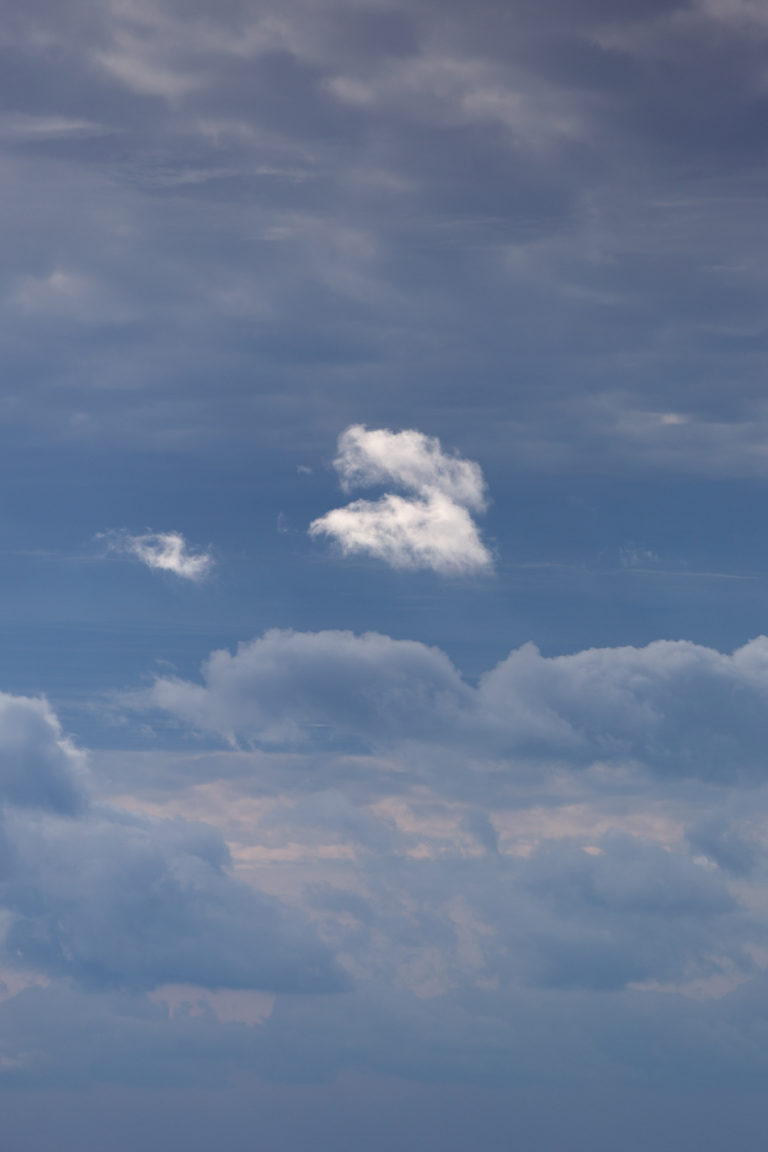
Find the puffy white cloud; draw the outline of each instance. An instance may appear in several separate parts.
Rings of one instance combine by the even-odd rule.
[[[431,569],[443,575],[459,575],[489,568],[491,560],[468,511],[441,493],[436,492],[424,499],[407,499],[391,493],[376,501],[357,500],[342,508],[335,509],[312,523],[310,530],[312,535],[325,534],[335,539],[345,555],[360,553],[374,556],[396,568],[407,569]]]
[[[334,462],[345,492],[357,487],[392,484],[423,495],[436,491],[465,507],[481,512],[486,506],[485,482],[479,464],[444,452],[438,438],[427,436],[415,430],[406,430],[394,433],[386,429],[367,430],[364,425],[352,425],[339,437],[338,454]]]
[[[113,532],[104,534],[109,550],[135,557],[153,570],[169,572],[183,579],[201,583],[210,573],[215,562],[210,550],[193,553],[181,532],[170,531],[132,535],[126,532]]]
[[[395,434],[387,429],[367,430],[363,425],[352,425],[340,437],[335,465],[345,492],[357,487],[394,485],[410,494],[406,497],[388,492],[376,501],[356,500],[313,521],[309,529],[311,536],[328,535],[339,544],[344,554],[368,554],[400,569],[430,569],[444,575],[459,575],[491,568],[492,561],[469,511],[483,511],[486,505],[485,482],[478,464],[444,453],[438,439],[410,429]]]

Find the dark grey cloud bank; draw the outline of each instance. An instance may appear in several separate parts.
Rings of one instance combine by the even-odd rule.
[[[354,418],[397,424],[405,397],[418,423],[448,437],[460,427],[468,451],[483,438],[487,460],[514,446],[519,463],[560,467],[573,459],[762,475],[765,420],[761,383],[764,367],[761,173],[764,165],[762,64],[767,29],[759,7],[712,4],[554,5],[244,5],[184,8],[169,3],[75,4],[18,9],[3,29],[4,306],[7,323],[1,351],[14,383],[4,403],[7,421],[27,421],[39,393],[50,404],[50,432],[90,444],[109,439],[180,449],[238,431],[244,416],[280,417],[281,436],[314,446]]]

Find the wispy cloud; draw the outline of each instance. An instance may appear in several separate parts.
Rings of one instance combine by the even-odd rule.
[[[193,552],[182,534],[175,531],[132,535],[125,531],[112,531],[99,536],[106,541],[108,551],[136,558],[153,570],[169,572],[183,579],[201,582],[209,576],[215,562],[210,549],[199,552]]]
[[[462,574],[489,569],[493,563],[470,512],[483,511],[486,505],[485,483],[479,464],[444,452],[438,439],[410,429],[395,433],[385,429],[368,430],[362,425],[352,425],[340,436],[335,464],[344,491],[358,487],[391,486],[406,490],[407,497],[388,492],[375,501],[358,499],[313,521],[309,528],[310,536],[328,535],[340,545],[344,554],[368,554],[400,569],[431,569],[441,574]]]

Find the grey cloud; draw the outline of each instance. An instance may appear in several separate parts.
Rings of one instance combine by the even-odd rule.
[[[253,832],[254,844],[267,849],[296,840],[308,850],[306,906],[320,925],[325,944],[279,902],[232,879],[228,851],[217,832],[188,820],[152,819],[94,803],[77,818],[17,806],[5,813],[0,902],[4,910],[4,960],[53,980],[50,989],[29,989],[0,1004],[2,1076],[13,1083],[58,1079],[63,1062],[74,1082],[96,1075],[132,1079],[142,1061],[158,1083],[173,1075],[174,1053],[184,1044],[192,1077],[235,1067],[278,1079],[323,1079],[353,1065],[420,1079],[508,1077],[510,1061],[558,1080],[561,1065],[550,1040],[582,1045],[587,1022],[596,1039],[595,1069],[611,1069],[616,1036],[674,1045],[678,1030],[703,1042],[702,1065],[735,1074],[728,1030],[743,1028],[734,1006],[691,1005],[675,988],[695,981],[722,980],[726,987],[755,974],[752,947],[762,944],[764,927],[726,865],[695,861],[701,835],[689,834],[692,847],[615,834],[575,838],[556,820],[530,855],[511,856],[494,826],[501,813],[489,802],[484,773],[474,770],[471,804],[451,802],[449,779],[431,792],[414,775],[412,810],[371,806],[369,794],[332,793],[322,777],[311,798],[278,792]],[[238,717],[254,716],[254,690],[271,683],[275,696],[260,705],[276,715],[276,736],[288,723],[279,706],[283,695],[299,702],[306,733],[319,720],[317,682],[347,700],[348,713],[335,717],[351,727],[365,721],[377,740],[389,740],[401,722],[414,731],[413,682],[423,684],[419,707],[445,717],[472,711],[472,693],[440,652],[388,638],[274,633],[241,651],[250,677],[241,687]],[[167,982],[283,991],[272,1016],[259,1026],[222,1025],[209,1013],[172,1019],[137,993]],[[333,859],[333,872],[325,874],[310,852],[317,842],[355,849]],[[633,1076],[653,1075],[653,1061],[635,1052],[622,1065]],[[224,660],[220,683],[232,691],[239,673],[238,656]],[[740,655],[736,663],[760,675],[760,645]],[[651,991],[632,992],[630,984],[667,986],[665,1012]],[[300,997],[297,992],[330,993],[347,983],[343,1011],[337,996]],[[568,788],[558,802],[572,808],[578,797]],[[343,981],[330,956],[337,955],[348,975]],[[426,719],[429,738],[436,741],[434,715]],[[743,817],[730,836],[744,835]],[[215,812],[214,795],[200,798]]]
[[[165,3],[125,8],[85,3],[16,14],[4,33],[14,116],[90,122],[97,106],[101,136],[18,140],[7,147],[7,210],[9,298],[24,279],[46,280],[58,267],[91,283],[110,308],[93,314],[89,350],[75,333],[59,366],[50,433],[59,435],[92,381],[123,381],[121,391],[87,396],[91,422],[78,435],[129,438],[139,416],[131,390],[146,370],[135,349],[151,350],[154,388],[139,423],[159,436],[163,419],[197,437],[224,423],[236,431],[249,404],[269,405],[271,396],[245,399],[237,378],[252,371],[254,349],[246,319],[258,317],[258,363],[298,366],[307,347],[326,349],[321,390],[337,424],[359,416],[360,387],[387,420],[398,414],[375,386],[378,365],[385,363],[392,396],[403,387],[428,407],[434,392],[451,395],[436,430],[445,436],[462,424],[451,416],[467,377],[478,382],[477,401],[496,411],[501,388],[517,411],[487,446],[488,455],[532,452],[610,454],[630,444],[632,461],[743,469],[738,448],[761,418],[754,402],[754,350],[729,343],[729,409],[746,408],[742,438],[725,456],[651,428],[638,437],[630,419],[603,420],[604,405],[620,417],[653,409],[654,378],[674,409],[696,416],[721,392],[712,355],[699,353],[702,326],[759,324],[760,284],[721,272],[754,256],[730,206],[747,188],[715,175],[703,184],[669,168],[669,147],[707,167],[714,146],[729,146],[733,164],[752,166],[761,112],[755,30],[685,5],[487,5],[469,21],[463,7],[393,6],[363,12],[350,6],[184,9]],[[51,369],[34,334],[51,321],[37,313],[4,339],[21,388],[13,419],[24,418],[24,398],[50,392]],[[364,238],[366,251],[337,244],[334,276],[311,236],[342,234],[347,228]],[[292,418],[317,449],[323,417],[309,393]],[[196,372],[233,381],[212,403],[195,384]],[[726,88],[702,90],[701,46]],[[341,82],[364,84],[372,99],[356,103],[333,93]],[[670,370],[670,357],[700,360],[700,373]],[[367,366],[352,385],[342,369],[351,356]],[[706,253],[692,288],[690,253]],[[535,363],[539,386],[534,404],[526,383]],[[617,388],[616,355],[631,354]],[[229,348],[229,372],[210,348]],[[83,321],[58,317],[61,333]],[[599,347],[586,349],[598,318]],[[512,357],[515,380],[498,368]],[[669,200],[691,205],[682,216]]]
[[[725,814],[704,817],[687,831],[687,839],[692,848],[716,863],[719,867],[736,876],[747,876],[753,871],[764,853],[764,849],[754,831],[747,823],[728,818]]]
[[[64,735],[55,714],[44,699],[26,698],[0,693],[0,803],[55,812],[70,816],[79,814],[87,804],[84,782],[84,756]]]
[[[262,740],[267,744],[314,743],[366,748],[373,742],[397,740],[400,733],[439,735],[453,711],[469,703],[472,694],[443,652],[412,641],[398,641],[374,632],[360,637],[348,632],[305,633],[271,630],[261,638],[240,645],[234,656],[225,651],[214,652],[204,667],[205,686],[170,678],[157,679],[148,701],[193,726],[218,732],[231,739]]]
[[[555,1085],[564,1077],[611,1079],[616,1073],[653,1081],[658,1073],[658,1044],[675,1052],[694,1042],[701,1067],[738,1078],[742,1008],[733,996],[722,1001],[693,1001],[669,991],[662,995],[626,990],[627,981],[706,976],[721,969],[744,977],[752,967],[740,948],[755,930],[722,890],[720,878],[659,846],[606,840],[588,883],[568,897],[570,869],[584,874],[571,848],[553,847],[531,862],[466,861],[449,865],[417,861],[364,873],[366,896],[349,889],[316,894],[315,909],[338,919],[339,928],[330,932],[359,973],[340,1013],[337,997],[280,997],[271,1016],[259,1027],[220,1026],[210,1013],[172,1018],[137,996],[74,990],[57,982],[47,989],[30,989],[1,1005],[3,1076],[12,1083],[64,1075],[130,1079],[150,1069],[155,1083],[173,1076],[180,1043],[185,1047],[187,1081],[212,1070],[252,1069],[274,1080],[326,1080],[345,1068],[361,1066],[418,1080],[507,1080],[511,1066]],[[589,1035],[595,1043],[590,1067],[567,1067]],[[466,934],[478,916],[481,959]],[[759,997],[759,978],[751,992]]]
[[[533,932],[532,974],[535,981],[552,986],[568,987],[619,988],[631,981],[665,981],[753,970],[753,961],[743,947],[744,940],[755,932],[754,926],[745,933],[745,916],[736,914],[738,905],[720,875],[711,873],[683,853],[625,836],[606,837],[590,852],[558,843],[539,849],[525,868],[525,883],[558,913],[556,921],[537,925]]]
[[[188,983],[211,987],[325,992],[341,987],[328,956],[309,930],[271,899],[239,883],[228,874],[228,852],[217,834],[205,827],[166,824],[107,811],[93,811],[86,821],[70,823],[9,819],[6,832],[10,865],[0,885],[0,903],[12,916],[4,941],[5,954],[17,965],[52,976],[69,976],[87,987],[153,988],[168,983]]]
[[[60,268],[110,306],[88,309],[87,347],[79,315],[29,315],[7,328],[3,350],[19,388],[9,419],[49,419],[48,436],[69,435],[71,416],[88,408],[77,435],[94,441],[135,437],[206,439],[214,428],[243,429],[243,413],[277,404],[274,396],[242,387],[255,368],[285,371],[306,402],[295,407],[292,430],[317,450],[331,418],[335,427],[370,413],[395,423],[402,395],[430,410],[440,394],[438,434],[456,436],[467,378],[476,382],[474,404],[497,414],[502,393],[511,410],[485,445],[488,459],[516,451],[521,463],[553,466],[572,457],[761,473],[763,458],[753,447],[765,426],[760,397],[762,271],[754,259],[757,219],[749,207],[751,180],[761,149],[760,24],[682,4],[483,5],[470,19],[462,5],[358,9],[346,5],[180,8],[170,2],[127,7],[87,4],[26,8],[4,27],[7,104],[22,125],[99,121],[92,135],[26,131],[5,143],[7,308],[13,312],[19,285],[46,282]],[[653,420],[662,402],[689,417],[688,433],[666,431]],[[323,356],[312,387],[297,377],[309,349]],[[62,360],[53,367],[38,334],[53,324]],[[212,402],[199,380],[228,379]],[[134,401],[151,361],[152,395]],[[708,70],[721,78],[717,89],[701,79]],[[730,154],[727,174],[716,159],[723,148]],[[712,422],[716,402],[729,418]],[[353,382],[344,365],[360,365]]]
[[[350,633],[293,633],[273,631],[231,653],[214,652],[203,669],[204,684],[159,677],[145,702],[178,717],[190,726],[257,743],[407,752],[410,743],[435,752],[425,758],[430,765],[448,750],[480,762],[533,760],[582,767],[601,762],[636,764],[669,777],[689,777],[736,785],[762,780],[766,770],[763,718],[768,682],[768,641],[760,636],[729,655],[685,641],[658,641],[645,647],[592,649],[567,656],[546,658],[530,643],[513,652],[473,688],[466,684],[444,654],[415,642],[397,641],[375,634],[357,637]]]
[[[43,701],[0,696],[0,799],[6,803],[0,818],[0,908],[4,912],[2,956],[9,965],[53,976],[67,976],[89,986],[151,988],[168,982],[188,982],[214,987],[334,991],[342,985],[330,957],[308,926],[274,899],[250,888],[231,877],[229,853],[219,834],[206,826],[134,816],[118,808],[105,808],[89,803],[80,775],[79,754],[64,740],[54,715]]]
[[[759,734],[766,682],[764,664],[768,642],[761,636],[728,656],[685,641],[658,641],[644,648],[591,649],[575,655],[546,659],[530,644],[515,652],[484,679],[480,694],[488,713],[518,741],[545,749],[561,747],[576,759],[634,757],[662,772],[737,781],[745,775],[760,775],[765,763]]]

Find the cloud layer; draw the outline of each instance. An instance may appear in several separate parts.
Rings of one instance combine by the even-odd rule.
[[[311,522],[310,535],[328,535],[338,543],[345,555],[364,554],[380,559],[396,569],[429,569],[444,575],[462,575],[491,568],[491,555],[481,540],[470,511],[483,511],[486,505],[485,483],[478,464],[444,453],[438,439],[410,429],[395,434],[387,429],[367,430],[363,425],[352,425],[340,437],[335,465],[345,492],[357,487],[394,486],[412,493],[406,497],[386,492],[378,501],[356,500]]]
[[[0,1083],[34,1083],[49,1073],[92,1084],[95,1076],[131,1078],[151,1067],[153,1083],[167,1084],[183,1046],[187,1082],[228,1069],[287,1082],[324,1081],[357,1069],[410,1082],[508,1084],[509,1070],[551,1092],[667,1084],[658,1052],[676,1069],[686,1050],[696,1052],[697,1074],[738,1085],[746,1035],[761,997],[768,929],[764,914],[768,851],[768,787],[761,722],[768,690],[768,641],[759,637],[730,654],[687,642],[595,649],[550,659],[528,644],[471,682],[440,649],[375,633],[271,631],[233,652],[213,652],[198,682],[165,676],[131,702],[147,726],[170,717],[189,738],[188,752],[93,755],[92,783],[84,784],[82,758],[62,737],[54,715],[44,702],[5,698],[0,741],[16,751],[26,790],[1,777],[0,904],[3,908]],[[244,1005],[223,1016],[205,990],[223,988],[234,997],[262,989],[278,996],[260,1016]],[[176,987],[173,1013],[161,1007],[166,984]],[[49,785],[53,770],[77,795]]]

